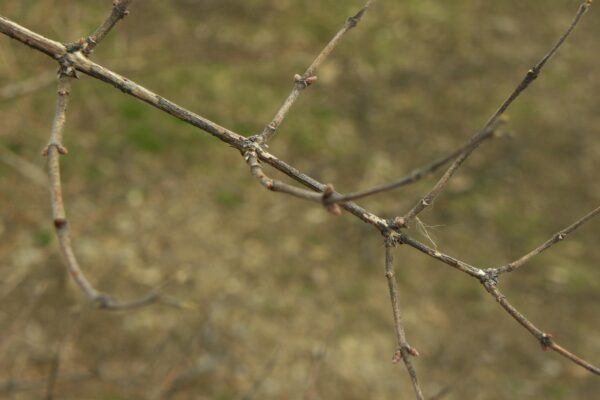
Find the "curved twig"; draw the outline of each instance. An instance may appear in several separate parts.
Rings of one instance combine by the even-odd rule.
[[[72,247],[63,199],[60,171],[60,157],[69,153],[62,143],[62,139],[66,118],[66,113],[72,80],[75,76],[75,70],[69,64],[62,64],[59,72],[57,96],[57,104],[49,141],[42,154],[48,157],[48,173],[50,197],[54,225],[58,240],[70,275],[84,294],[86,299],[101,309],[114,310],[123,310],[141,307],[156,302],[159,298],[159,292],[154,292],[140,299],[124,303],[117,301],[95,289],[86,277],[80,267]]]

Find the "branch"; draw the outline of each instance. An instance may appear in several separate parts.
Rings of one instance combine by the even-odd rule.
[[[415,206],[406,214],[403,216],[405,223],[409,224],[416,216],[426,208],[431,205],[444,189],[447,183],[456,171],[475,149],[476,149],[486,136],[490,136],[494,133],[494,128],[501,117],[509,107],[519,96],[539,75],[543,67],[558,50],[579,22],[588,9],[591,4],[592,0],[586,0],[580,6],[573,20],[565,32],[547,54],[543,56],[541,60],[528,71],[522,80],[508,97],[491,117],[481,130],[481,131],[472,137],[469,143],[474,145],[468,147],[452,164],[429,192],[417,202]]]
[[[326,46],[321,51],[302,76],[296,74],[294,77],[294,84],[293,89],[280,108],[273,119],[263,130],[261,134],[257,136],[258,142],[262,144],[267,142],[275,135],[278,128],[294,103],[299,97],[301,92],[317,80],[316,72],[318,68],[326,59],[335,48],[346,33],[348,31],[357,25],[374,0],[368,0],[358,13],[347,19],[343,26],[334,36]]]
[[[404,234],[399,235],[395,235],[394,240],[399,243],[407,244],[416,249],[479,280],[485,288],[511,316],[540,341],[544,350],[549,348],[553,350],[593,373],[600,375],[600,369],[570,352],[554,342],[552,339],[552,335],[544,333],[529,321],[517,310],[511,305],[503,294],[497,289],[498,279],[498,275],[493,269],[487,270],[483,270],[472,266],[464,262],[435,250],[411,238]],[[578,226],[592,217],[592,212],[567,229],[571,228],[576,225]],[[596,214],[599,212],[594,210]]]
[[[533,257],[538,255],[550,247],[562,241],[572,232],[593,218],[600,213],[600,206],[599,206],[569,226],[558,232],[545,242],[533,250],[517,260],[503,266],[490,270],[497,275],[508,272],[511,272],[521,267]]]
[[[395,333],[396,333],[397,347],[393,357],[393,362],[397,364],[401,359],[404,363],[409,374],[417,400],[423,400],[424,397],[420,387],[416,373],[411,357],[419,355],[418,351],[407,343],[405,333],[402,322],[398,297],[397,285],[394,271],[393,258],[392,252],[395,242],[393,238],[389,236],[385,238],[385,275],[387,279],[393,314]]]
[[[2,16],[0,16],[0,32],[12,38],[25,44],[30,47],[47,55],[56,60],[65,55],[67,51],[65,46],[58,42],[49,39],[43,36],[29,30]]]
[[[453,257],[435,250],[403,233],[395,236],[396,242],[400,244],[406,244],[425,254],[442,262],[474,278],[481,279],[486,277],[487,273],[483,270]]]
[[[159,299],[159,295],[156,291],[138,300],[125,303],[118,302],[106,295],[101,293],[94,288],[83,273],[72,248],[67,219],[63,199],[60,171],[60,156],[65,155],[69,152],[62,144],[62,140],[71,85],[71,81],[74,77],[75,72],[73,68],[67,64],[63,64],[59,73],[57,96],[57,104],[49,141],[42,154],[48,157],[48,172],[50,195],[54,225],[57,236],[69,273],[89,301],[102,309],[115,310],[125,310],[140,307],[154,303]]]
[[[112,85],[125,93],[137,98],[169,114],[207,132],[242,152],[248,163],[247,150],[252,149],[250,167],[251,171],[263,184],[268,183],[269,179],[262,170],[259,161],[266,163],[318,193],[307,195],[312,201],[318,199],[324,203],[328,204],[327,198],[342,197],[330,187],[301,172],[263,149],[260,145],[260,137],[246,138],[188,110],[109,70],[91,61],[80,51],[67,52],[67,48],[59,43],[45,38],[5,18],[0,17],[0,32],[26,44],[31,47],[48,55],[61,63]],[[495,285],[497,277],[493,275],[493,270],[483,270],[430,248],[399,232],[405,227],[411,218],[398,218],[393,221],[386,220],[368,211],[354,203],[348,201],[339,205],[363,221],[370,224],[386,235],[386,248],[391,246],[392,239],[398,243],[405,243],[432,257],[437,259],[477,279],[484,284]],[[88,284],[82,291],[94,295],[98,304],[106,308],[119,309],[134,307],[145,304],[156,298],[155,293],[135,302],[119,306],[106,296],[98,293],[82,275],[70,245],[60,186],[60,180],[58,160],[59,154],[66,151],[59,141],[51,141],[48,149],[51,184],[51,197],[57,196],[56,202],[60,207],[53,203],[53,211],[60,211],[55,214],[55,224],[63,252],[69,263],[71,274]],[[447,178],[442,177],[438,192],[431,200],[437,196],[453,173],[484,139],[491,136],[500,117],[517,97],[538,75],[544,65],[554,54],[577,24],[591,3],[589,0],[582,4],[571,26],[546,56],[530,70],[521,83],[491,118],[481,131],[471,139],[446,173]],[[60,139],[64,122],[64,110],[67,100],[59,100],[65,95],[59,95],[55,125],[61,127],[51,137]],[[573,361],[587,368],[588,363],[582,361],[556,344],[549,342],[547,346],[564,355]],[[386,249],[386,276],[391,263],[391,254]],[[356,17],[360,18],[371,1],[368,1],[364,8]],[[63,71],[63,75],[69,76],[68,71]],[[399,357],[405,359],[401,350]],[[57,160],[50,163],[52,156]],[[295,190],[302,190],[288,185]],[[394,310],[395,316],[400,314]]]
[[[341,215],[341,210],[337,204],[327,205],[324,203],[327,198],[333,194],[333,188],[331,185],[327,185],[325,191],[319,193],[289,185],[281,181],[270,178],[264,172],[257,157],[257,150],[258,144],[253,147],[249,145],[248,149],[244,153],[244,158],[250,168],[251,174],[260,182],[262,186],[271,191],[285,193],[295,197],[319,203],[323,203],[327,210],[336,215]]]
[[[338,196],[333,196],[328,199],[326,203],[337,203],[364,198],[373,195],[399,188],[416,182],[430,175],[466,151],[471,151],[481,143],[487,139],[493,138],[495,132],[493,131],[487,135],[483,135],[454,151],[448,155],[420,168],[415,169],[399,180],[389,183],[373,187],[374,188]]]
[[[106,19],[95,31],[85,38],[83,38],[76,42],[67,44],[67,48],[72,52],[81,50],[85,56],[90,56],[95,48],[108,34],[117,23],[122,19],[126,17],[129,13],[128,8],[134,0],[112,0],[113,7],[110,14]]]
[[[84,56],[80,52],[68,53],[65,46],[57,42],[52,41],[34,33],[0,15],[0,31],[17,40],[27,44],[37,37],[42,38],[35,41],[37,47],[32,47],[56,59],[63,57],[79,71],[111,85],[124,93],[134,97],[212,135],[243,153],[248,144],[252,141],[237,133],[225,128],[214,122],[180,106],[171,101],[124,77],[95,63]],[[327,189],[326,185],[307,175],[262,149],[257,149],[258,158],[291,178],[316,191],[323,192]],[[341,207],[365,222],[372,225],[382,232],[390,228],[387,221],[352,202],[345,202]],[[6,32],[16,31],[20,34],[13,36]],[[340,195],[335,191],[331,196]]]
[[[552,335],[543,332],[532,323],[522,314],[511,305],[503,294],[498,289],[494,281],[492,280],[485,280],[482,283],[485,288],[496,300],[514,319],[534,336],[540,343],[543,349],[544,350],[551,349],[571,361],[597,375],[600,375],[600,369],[563,348],[554,341]]]

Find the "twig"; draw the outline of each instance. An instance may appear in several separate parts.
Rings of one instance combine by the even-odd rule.
[[[387,279],[393,314],[395,331],[397,343],[397,347],[393,357],[393,362],[396,363],[402,360],[405,365],[410,377],[417,400],[423,400],[424,397],[420,387],[416,373],[411,357],[419,355],[418,351],[407,343],[405,333],[402,322],[398,296],[397,284],[394,271],[393,258],[393,250],[395,243],[394,239],[388,235],[385,240],[385,275]]]
[[[384,184],[368,189],[337,196],[333,196],[327,200],[327,203],[338,203],[352,200],[356,200],[395,189],[417,182],[433,173],[466,151],[478,146],[482,142],[493,137],[493,134],[479,136],[477,140],[472,141],[454,151],[448,155],[422,167],[414,170],[398,180],[390,183]]]
[[[368,0],[362,8],[353,16],[347,19],[343,26],[320,52],[302,76],[297,74],[294,77],[294,84],[293,89],[280,108],[273,119],[263,130],[261,134],[257,136],[258,142],[262,144],[266,143],[273,138],[276,133],[278,128],[294,103],[299,97],[301,92],[317,80],[316,72],[318,68],[326,59],[339,43],[345,33],[357,25],[374,0]]]
[[[267,189],[271,191],[284,193],[303,199],[315,202],[324,203],[325,199],[333,193],[333,188],[331,185],[327,186],[326,190],[321,193],[317,193],[313,191],[295,187],[278,180],[272,179],[265,174],[259,162],[256,150],[255,148],[250,148],[244,153],[244,158],[250,168],[251,174]],[[324,204],[328,211],[329,211],[335,215],[341,215],[341,210],[338,205],[334,204],[328,205]]]
[[[434,258],[450,266],[475,278],[480,279],[486,277],[486,272],[483,270],[458,259],[431,248],[403,233],[394,237],[397,243],[406,244],[433,258]]]
[[[76,42],[68,44],[66,45],[70,52],[81,51],[84,55],[89,56],[95,48],[108,34],[118,22],[129,14],[128,8],[134,0],[112,0],[113,7],[109,15],[105,20],[95,31],[85,38],[83,38]]]
[[[481,131],[472,137],[469,143],[474,145],[468,146],[465,151],[461,153],[429,192],[417,202],[409,212],[403,216],[405,223],[409,224],[416,216],[426,208],[431,205],[443,190],[450,179],[455,172],[483,140],[482,139],[493,134],[494,129],[500,118],[509,107],[519,96],[539,75],[542,69],[549,60],[557,51],[580,21],[582,16],[586,13],[591,4],[591,0],[587,0],[581,4],[573,20],[565,32],[547,54],[543,56],[541,60],[528,71],[523,79],[493,115],[489,119],[481,130]]]
[[[543,332],[532,323],[522,314],[511,305],[503,294],[498,289],[494,280],[490,279],[491,280],[484,280],[482,283],[485,288],[508,313],[521,325],[535,337],[536,337],[544,350],[550,349],[595,374],[600,376],[600,369],[563,348],[554,341],[552,335]]]
[[[600,374],[600,368],[597,367],[575,355],[557,344],[552,340],[552,336],[543,332],[529,321],[517,310],[510,304],[506,298],[497,288],[498,276],[494,269],[484,270],[474,267],[464,262],[447,255],[434,250],[404,234],[394,236],[394,241],[406,244],[463,272],[479,280],[490,294],[493,295],[503,308],[516,320],[541,342],[544,349],[550,348],[560,354],[586,369],[596,374]]]
[[[59,73],[57,96],[57,105],[51,131],[49,142],[43,153],[48,159],[48,174],[53,220],[57,236],[69,273],[90,302],[102,309],[115,310],[124,310],[141,307],[155,302],[159,299],[159,295],[156,291],[140,299],[125,303],[119,302],[97,291],[86,278],[82,271],[72,248],[67,219],[63,199],[60,171],[60,156],[65,155],[69,152],[62,144],[62,138],[66,117],[66,111],[71,85],[71,81],[74,77],[74,69],[69,64],[63,64]]]
[[[600,213],[600,206],[599,206],[569,226],[558,232],[545,242],[517,260],[503,266],[491,270],[497,275],[508,272],[511,272],[521,267],[532,258],[541,253],[550,247],[564,240],[567,236],[569,234],[587,222]]]

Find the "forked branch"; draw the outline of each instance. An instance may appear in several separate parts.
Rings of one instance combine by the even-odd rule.
[[[420,213],[426,208],[432,204],[441,193],[450,179],[462,164],[479,145],[486,136],[491,136],[494,131],[494,127],[498,122],[500,118],[510,106],[519,96],[539,75],[546,63],[552,58],[574,29],[588,9],[592,2],[591,0],[587,0],[581,4],[573,20],[567,29],[550,50],[544,55],[540,61],[536,64],[527,72],[522,80],[494,114],[489,119],[481,130],[475,135],[471,139],[469,143],[474,145],[468,147],[460,154],[428,193],[419,200],[403,217],[404,221],[408,224]]]

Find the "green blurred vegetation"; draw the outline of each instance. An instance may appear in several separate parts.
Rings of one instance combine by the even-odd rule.
[[[65,140],[69,155],[63,159],[64,193],[76,251],[86,272],[99,289],[130,299],[167,280],[169,299],[181,307],[159,306],[124,314],[90,310],[66,275],[52,230],[46,190],[0,163],[0,398],[41,398],[57,348],[62,345],[57,399],[240,399],[244,398],[369,399],[412,398],[410,383],[402,366],[390,364],[394,340],[380,238],[371,228],[348,216],[334,218],[315,205],[264,191],[250,176],[238,153],[208,135],[84,75],[73,87]],[[529,68],[567,27],[579,3],[573,0],[479,2],[474,0],[379,1],[318,71],[319,81],[302,95],[269,148],[283,160],[344,192],[391,180],[456,148],[480,127]],[[486,144],[471,158],[423,220],[440,250],[482,266],[498,266],[523,254],[598,204],[600,159],[600,104],[599,11],[594,6],[565,46],[529,90],[511,108],[505,136]],[[136,1],[131,13],[97,49],[93,59],[193,111],[247,136],[261,131],[290,90],[294,73],[301,73],[348,16],[361,7],[361,1],[221,0]],[[599,380],[554,354],[546,353],[471,280],[407,248],[398,248],[396,256],[401,300],[409,342],[422,353],[416,364],[428,397],[449,386],[448,399],[592,399],[600,392]],[[500,283],[514,305],[567,348],[600,363],[598,307],[600,303],[599,224],[596,220]],[[107,14],[111,1],[0,1],[0,13],[33,30],[60,41],[71,41],[90,33]],[[31,94],[0,102],[0,145],[43,169],[45,160],[38,153],[46,142],[54,107],[54,89],[50,86]],[[3,36],[0,40],[0,87],[55,69],[51,60]],[[360,203],[386,217],[402,213],[432,184],[432,180],[366,200]],[[13,379],[29,387],[3,391],[2,384]]]

